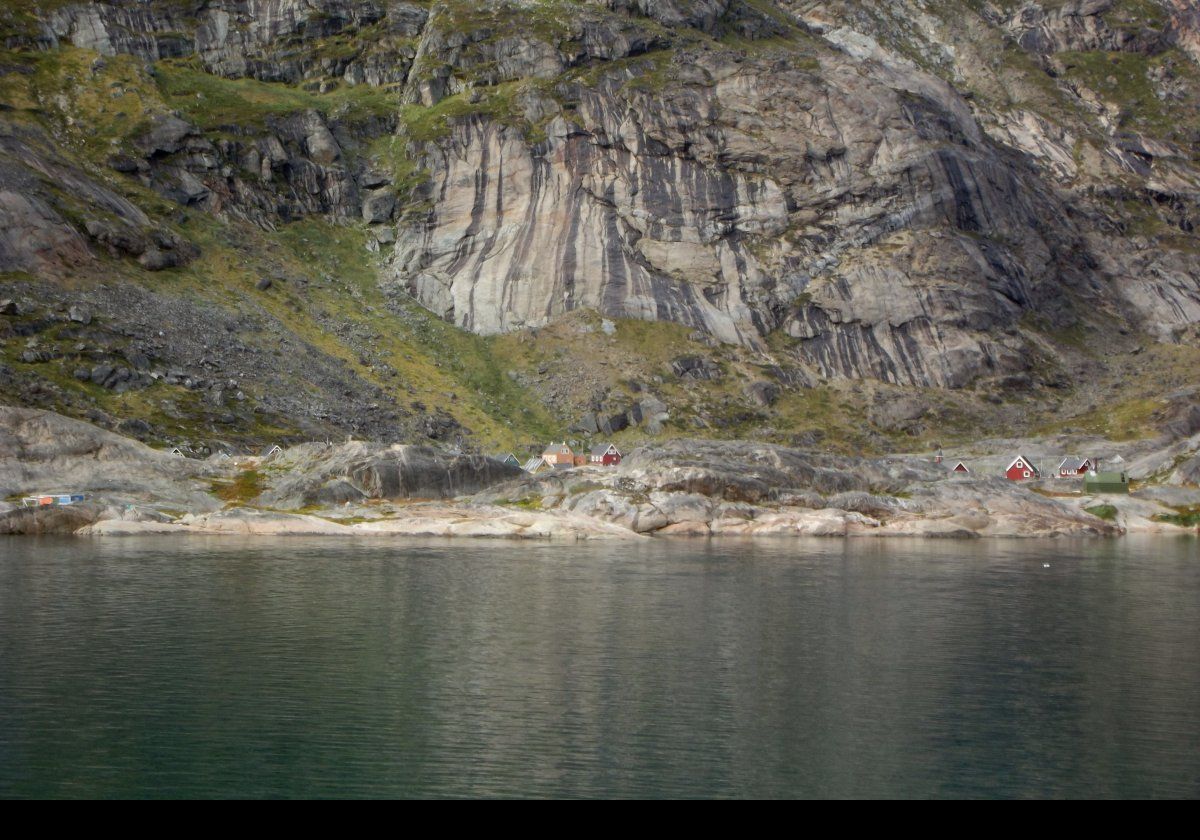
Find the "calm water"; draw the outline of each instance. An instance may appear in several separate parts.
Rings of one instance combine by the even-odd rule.
[[[498,543],[231,539],[0,540],[0,796],[1170,796],[1200,797],[1200,552],[1192,539],[1065,542],[684,541],[584,547]]]

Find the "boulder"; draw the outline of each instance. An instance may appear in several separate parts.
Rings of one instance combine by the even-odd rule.
[[[671,364],[672,372],[681,379],[702,380],[714,380],[720,378],[721,374],[720,367],[712,360],[698,356],[689,356],[675,359]]]
[[[363,220],[369,224],[376,224],[390,221],[396,206],[396,196],[393,190],[384,188],[370,193],[363,199],[362,214]]]

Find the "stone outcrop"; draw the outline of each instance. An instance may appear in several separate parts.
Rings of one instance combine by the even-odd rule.
[[[102,494],[111,500],[152,501],[159,504],[206,511],[218,505],[208,493],[209,483],[221,472],[204,462],[173,456],[118,434],[102,430],[91,424],[66,418],[48,411],[0,406],[0,496],[40,492]]]
[[[1007,19],[1006,26],[1023,49],[1038,53],[1096,50],[1112,51],[1157,52],[1167,44],[1168,32],[1144,24],[1128,26],[1113,26],[1103,15],[1114,7],[1114,0],[1071,0],[1061,4],[1027,4],[1019,8]]]
[[[271,485],[260,498],[261,503],[274,507],[297,508],[313,505],[333,505],[372,499],[438,499],[473,494],[487,487],[523,474],[520,469],[481,455],[449,455],[427,447],[349,443],[336,446],[312,444],[292,448],[272,463],[274,470],[283,470],[283,474],[271,479]]]
[[[251,77],[266,81],[294,83],[313,78],[340,77],[355,83],[385,84],[404,80],[414,55],[414,40],[422,30],[428,11],[419,3],[343,0],[315,3],[304,0],[218,0],[214,2],[188,2],[148,5],[140,2],[66,3],[44,16],[37,40],[50,48],[64,42],[105,55],[130,54],[148,61],[194,55],[209,72],[228,77]]]
[[[563,510],[619,525],[637,533],[670,536],[846,536],[962,538],[999,537],[1112,536],[1120,530],[1066,500],[1048,498],[999,477],[949,477],[941,466],[919,458],[856,459],[740,442],[680,441],[630,452],[618,469],[591,468],[543,475],[494,488],[476,497],[477,503],[488,505],[498,499],[536,500],[542,509]]]

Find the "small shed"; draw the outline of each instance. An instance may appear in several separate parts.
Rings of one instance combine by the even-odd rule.
[[[1086,475],[1084,485],[1084,492],[1091,494],[1129,494],[1129,482],[1128,475],[1124,472],[1091,472]]]
[[[278,445],[272,445],[261,452],[261,460],[269,460],[279,455],[283,454],[283,449]]]
[[[492,457],[500,462],[513,467],[521,468],[522,465],[518,458],[511,452],[502,456],[498,455]]]
[[[1018,455],[1005,470],[1005,475],[1008,480],[1017,481],[1025,480],[1040,477],[1040,471],[1032,461],[1023,455]]]
[[[595,465],[612,466],[619,465],[623,457],[621,453],[614,444],[608,443],[595,446],[590,450],[589,459],[590,464]]]
[[[963,461],[960,460],[955,463],[949,472],[956,474],[969,474],[970,470]]]
[[[555,464],[551,462],[544,456],[538,456],[528,460],[522,468],[526,472],[533,475],[537,475],[555,469]]]

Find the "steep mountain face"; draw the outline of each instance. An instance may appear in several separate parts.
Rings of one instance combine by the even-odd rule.
[[[125,279],[210,271],[211,236],[197,234],[195,215],[270,233],[307,218],[365,230],[382,306],[397,316],[410,299],[462,329],[485,337],[539,329],[579,312],[681,325],[700,342],[723,342],[780,370],[783,389],[845,379],[954,390],[990,379],[1061,387],[1066,360],[1092,329],[1195,347],[1200,318],[1200,252],[1194,234],[1200,198],[1200,6],[1193,0],[1074,0],[1054,2],[891,0],[517,0],[413,2],[386,0],[111,0],[102,3],[20,2],[0,13],[5,80],[0,141],[0,272],[18,272],[22,290],[82,271]],[[372,424],[416,429],[388,385],[369,382]],[[179,367],[196,361],[167,342],[157,352]],[[253,247],[239,247],[247,273],[262,270]],[[306,409],[279,396],[272,410],[304,415]]]
[[[422,151],[429,211],[402,219],[394,262],[395,276],[426,305],[468,329],[487,333],[539,325],[577,307],[592,308],[613,316],[675,321],[707,331],[722,340],[757,346],[763,335],[780,328],[797,341],[795,355],[823,376],[873,377],[905,384],[956,386],[983,372],[1020,367],[1020,343],[1002,336],[1027,310],[1045,308],[1080,277],[1072,271],[1078,237],[1060,203],[1028,163],[985,138],[961,96],[932,77],[880,68],[866,75],[861,62],[802,32],[781,16],[765,16],[753,29],[793,38],[742,53],[700,40],[666,55],[629,63],[595,80],[560,82],[548,91],[525,90],[517,106],[542,129],[532,145],[522,128],[487,119],[468,119]],[[452,67],[451,56],[424,53],[418,60]],[[1062,220],[1052,229],[1040,223],[1046,217]],[[450,89],[466,86],[452,75]]]

